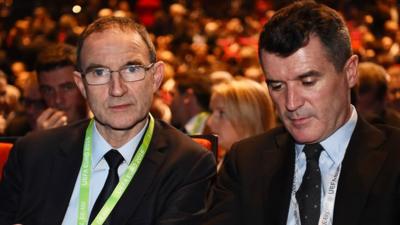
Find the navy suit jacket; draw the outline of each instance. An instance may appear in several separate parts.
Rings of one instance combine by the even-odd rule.
[[[160,121],[156,121],[153,137],[148,151],[139,169],[115,208],[115,225],[131,224],[140,225],[161,224],[165,225],[188,224],[196,224],[205,207],[205,196],[216,170],[214,156],[195,143],[188,137],[174,128]],[[0,183],[0,224],[21,223],[25,225],[35,224],[46,225],[62,224],[81,165],[85,130],[88,125],[88,120],[73,125],[42,132],[32,133],[18,141],[12,150],[4,170],[3,179]]]
[[[203,224],[212,225],[228,224],[233,225],[286,225],[290,202],[295,166],[295,143],[289,133],[282,127],[261,135],[237,143],[227,155],[209,199],[211,208]],[[400,224],[400,130],[384,126],[374,127],[359,117],[343,160],[334,207],[333,225],[391,225]]]

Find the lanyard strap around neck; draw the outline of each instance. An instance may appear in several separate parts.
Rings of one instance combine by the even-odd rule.
[[[154,127],[154,119],[149,113],[150,121],[144,136],[143,140],[129,166],[120,179],[118,184],[92,223],[92,225],[102,225],[109,215],[126,189],[136,173],[147,151],[153,135]],[[78,225],[85,225],[88,223],[89,213],[88,207],[89,203],[90,179],[91,174],[92,146],[92,135],[94,123],[92,118],[86,130],[83,153],[83,158],[81,168],[80,190],[79,195],[78,220]]]

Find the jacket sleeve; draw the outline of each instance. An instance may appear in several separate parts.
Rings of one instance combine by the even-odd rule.
[[[209,210],[203,220],[202,224],[207,225],[219,225],[223,224],[236,225],[240,224],[240,220],[241,220],[239,211],[240,207],[240,181],[235,164],[236,152],[232,149],[225,157],[222,165],[218,173],[215,184],[212,187],[208,199]]]

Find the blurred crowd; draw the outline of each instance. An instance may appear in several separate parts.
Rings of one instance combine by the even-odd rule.
[[[257,48],[258,36],[263,24],[273,15],[273,11],[292,1],[254,0],[213,1],[209,0],[178,0],[174,1],[148,0],[128,1],[124,0],[54,1],[34,1],[30,3],[23,1],[0,0],[0,67],[3,72],[0,75],[0,135],[22,135],[27,131],[36,129],[38,115],[48,107],[43,95],[45,91],[37,81],[35,67],[38,55],[41,50],[53,43],[63,43],[75,46],[79,35],[88,24],[98,17],[113,16],[131,17],[145,25],[151,34],[157,51],[157,57],[165,63],[165,79],[163,87],[155,98],[152,110],[154,115],[191,134],[210,133],[217,133],[220,137],[221,148],[229,149],[231,141],[223,140],[227,130],[236,131],[228,138],[237,139],[262,132],[275,126],[275,116],[270,100],[261,101],[257,99],[266,91],[265,98],[269,98],[262,71],[259,66]],[[321,1],[341,12],[348,24],[352,40],[353,49],[360,57],[360,61],[372,62],[382,67],[385,89],[383,109],[393,105],[395,115],[400,111],[400,50],[399,5],[396,0],[356,1],[343,0],[339,1]],[[21,132],[11,132],[10,123],[20,115],[29,113],[31,127]],[[259,90],[260,93],[248,93],[249,98],[235,99],[230,101],[227,93],[230,87],[232,93],[245,93],[240,85],[246,89]],[[363,104],[366,100],[358,99],[371,89],[376,82],[366,87],[360,84],[360,88],[354,90],[354,104],[358,103]],[[264,122],[260,129],[244,129],[251,119]],[[221,119],[227,119],[229,123],[225,128]],[[246,79],[253,81],[243,85],[239,83]],[[263,110],[267,116],[256,113],[257,110]],[[27,5],[32,6],[31,11],[27,10]],[[253,105],[264,105],[255,109]],[[368,101],[365,108],[370,108]],[[250,114],[253,118],[245,118]],[[239,108],[237,113],[234,107]]]

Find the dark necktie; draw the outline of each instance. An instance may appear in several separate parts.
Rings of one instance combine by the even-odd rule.
[[[319,160],[320,154],[323,149],[319,143],[314,144],[306,145],[303,150],[306,156],[307,163],[305,173],[303,177],[301,185],[296,193],[296,198],[298,203],[301,223],[303,225],[317,225],[319,220],[320,215],[321,193],[321,175],[319,167]]]
[[[116,150],[112,149],[104,155],[104,157],[107,162],[109,166],[109,172],[105,183],[95,203],[91,212],[89,220],[89,224],[91,224],[103,206],[106,201],[109,197],[115,188],[119,181],[118,170],[119,165],[123,162],[123,158],[121,154]],[[111,213],[108,218],[105,220],[104,224],[110,224],[111,222]]]

